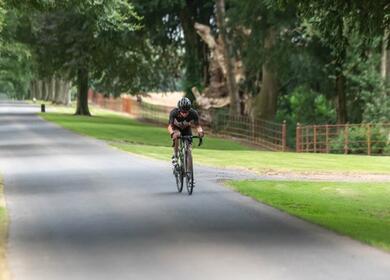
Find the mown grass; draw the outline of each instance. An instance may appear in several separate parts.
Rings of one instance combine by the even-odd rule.
[[[390,187],[389,183],[361,183],[309,182],[275,181],[233,181],[228,184],[241,193],[279,209],[342,234],[347,235],[368,244],[390,251]]]
[[[242,168],[262,172],[271,170],[285,172],[334,172],[381,173],[390,174],[390,157],[373,157],[354,155],[310,154],[300,153],[286,153],[259,151],[232,141],[206,136],[204,144],[201,148],[194,147],[194,155],[197,163],[219,167]],[[170,139],[165,128],[155,126],[139,122],[129,118],[107,113],[103,111],[96,111],[94,117],[86,117],[63,113],[46,113],[40,115],[45,119],[56,123],[66,128],[81,134],[90,136],[110,142],[112,145],[129,152],[145,155],[160,159],[169,159],[172,152]]]
[[[9,279],[9,277],[6,260],[6,247],[7,233],[8,217],[7,215],[5,202],[3,194],[3,186],[2,179],[0,176],[0,279],[5,279],[3,280]]]

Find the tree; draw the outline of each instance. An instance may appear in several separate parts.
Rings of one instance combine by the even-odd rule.
[[[234,54],[242,60],[245,71],[245,80],[239,85],[241,95],[249,94],[252,96],[251,111],[252,116],[270,120],[274,119],[277,109],[277,101],[280,94],[281,81],[279,77],[280,72],[278,67],[282,54],[280,51],[284,43],[281,35],[283,30],[290,29],[294,19],[293,8],[289,9],[281,10],[277,4],[271,1],[253,1],[255,0],[246,1],[230,0],[227,15],[229,19],[229,28],[233,41]]]
[[[316,29],[323,43],[332,49],[334,63],[335,79],[335,87],[337,102],[337,120],[340,124],[348,122],[347,107],[347,100],[345,88],[345,77],[344,70],[347,49],[348,45],[348,34],[356,30],[361,37],[363,42],[367,43],[379,34],[383,34],[384,29],[389,26],[390,20],[388,16],[390,7],[386,0],[370,1],[361,0],[353,1],[345,1],[341,0],[325,1],[298,0],[296,1],[281,1],[290,4],[295,4],[300,12],[301,18],[308,20]]]
[[[168,0],[164,1],[156,0],[149,1],[135,0],[134,4],[137,11],[143,18],[144,31],[154,46],[157,46],[171,50],[175,47],[176,51],[173,61],[180,57],[181,62],[177,63],[176,76],[180,76],[181,80],[181,88],[185,91],[187,96],[194,100],[193,95],[191,91],[192,87],[205,88],[209,82],[208,70],[209,66],[209,50],[206,45],[198,36],[194,27],[196,22],[208,25],[213,22],[214,16],[213,12],[214,4],[214,0]]]
[[[43,23],[40,27],[38,39],[39,43],[44,46],[48,57],[50,57],[58,70],[67,71],[70,77],[74,78],[78,89],[76,114],[83,115],[90,115],[88,107],[88,93],[90,77],[96,77],[104,79],[101,65],[105,64],[105,69],[109,69],[117,64],[121,60],[121,56],[114,56],[117,52],[111,54],[109,50],[120,48],[125,52],[128,48],[123,42],[128,34],[139,28],[137,21],[139,20],[133,9],[132,5],[125,1],[105,1],[99,2],[90,0],[83,3],[76,1],[68,1],[55,7],[48,14],[44,15]],[[124,40],[120,41],[123,36]]]
[[[388,29],[385,29],[382,41],[382,47],[381,66],[381,75],[384,82],[390,84],[390,27],[386,28]]]
[[[23,99],[27,97],[29,87],[29,83],[32,75],[32,65],[31,61],[32,55],[30,49],[25,45],[15,41],[14,34],[16,31],[15,27],[18,20],[15,11],[7,11],[3,10],[3,12],[0,16],[2,25],[0,31],[0,77],[1,83],[7,90],[9,95],[15,98]]]
[[[216,0],[217,23],[221,39],[224,56],[224,63],[226,66],[226,70],[227,74],[226,76],[227,80],[227,84],[230,98],[230,114],[233,116],[240,114],[240,103],[234,70],[234,56],[231,50],[232,47],[226,31],[226,26],[225,22],[226,18],[225,13],[225,0]]]

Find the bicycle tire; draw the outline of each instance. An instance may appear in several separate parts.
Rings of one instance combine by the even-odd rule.
[[[183,181],[184,181],[182,168],[180,165],[180,171],[175,171],[175,175],[176,181],[177,190],[180,194],[182,192],[184,183]]]
[[[194,186],[193,166],[192,154],[190,150],[186,153],[186,174],[186,185],[187,191],[189,195],[192,195]]]

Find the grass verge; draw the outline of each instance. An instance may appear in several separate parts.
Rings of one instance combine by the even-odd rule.
[[[390,187],[388,183],[361,183],[307,182],[277,181],[232,181],[227,184],[242,194],[246,195],[271,206],[324,227],[382,249],[390,251]]]
[[[390,174],[390,157],[373,157],[354,155],[312,154],[306,153],[287,153],[259,151],[232,141],[206,136],[204,144],[201,148],[194,147],[194,154],[197,163],[218,167],[250,169],[261,173],[266,171],[297,172],[343,173],[347,172],[354,173],[375,173]],[[66,128],[81,134],[90,136],[107,141],[112,145],[128,152],[150,156],[159,159],[169,159],[172,152],[171,141],[167,134],[166,129],[142,123],[129,118],[100,111],[96,111],[95,117],[76,116],[65,113],[46,113],[40,115],[45,119],[56,123]]]
[[[5,206],[5,202],[3,194],[3,185],[1,177],[0,178],[0,279],[5,279],[3,280],[9,279],[9,275],[7,267],[6,256],[6,248],[7,232],[8,218]]]

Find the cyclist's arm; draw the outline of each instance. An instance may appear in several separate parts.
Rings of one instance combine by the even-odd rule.
[[[201,126],[199,122],[199,116],[197,112],[195,110],[194,112],[194,124],[196,128],[198,135],[202,137],[204,134],[203,128]]]
[[[204,136],[204,132],[202,127],[200,127],[202,126],[198,124],[197,126],[196,124],[196,129],[199,136],[202,137]]]
[[[172,135],[174,131],[174,129],[171,123],[170,125],[169,123],[168,127],[168,131],[170,135]]]
[[[174,134],[174,129],[173,125],[174,121],[175,109],[174,109],[170,112],[169,116],[168,125],[168,131],[172,138],[173,132]]]

